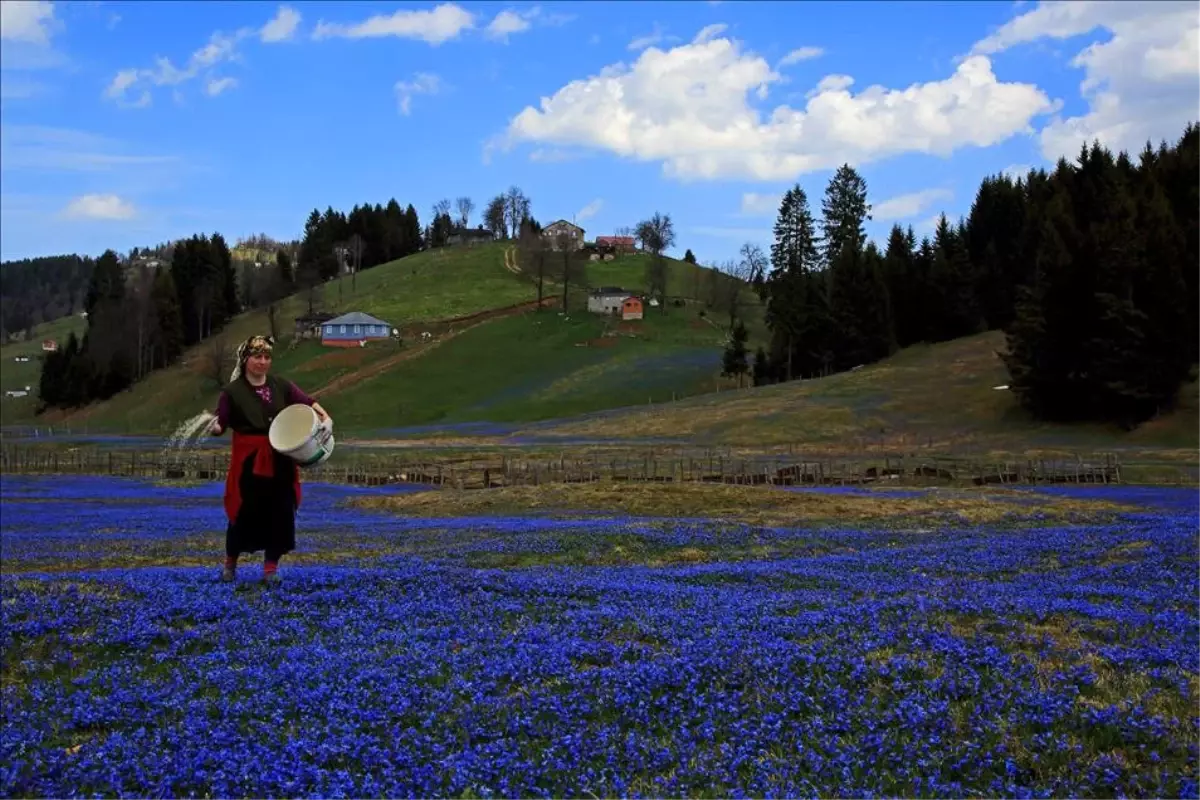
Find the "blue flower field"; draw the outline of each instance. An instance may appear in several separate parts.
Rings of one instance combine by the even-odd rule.
[[[3,680],[0,731],[0,796],[423,797],[637,796],[1200,797],[1200,637],[1196,489],[1029,489],[1031,504],[1045,491],[1138,505],[1112,523],[920,530],[758,527],[718,521],[622,518],[602,515],[414,519],[352,507],[356,495],[402,491],[307,484],[298,522],[299,551],[284,558],[282,586],[261,588],[261,558],[243,564],[236,585],[217,582],[224,530],[220,483],[187,487],[105,478],[3,478],[0,505]]]

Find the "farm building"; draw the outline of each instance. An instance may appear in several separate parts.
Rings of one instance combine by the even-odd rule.
[[[584,229],[565,220],[560,219],[542,229],[542,236],[549,244],[552,250],[560,250],[560,240],[566,239],[570,249],[578,250],[584,247]]]
[[[631,320],[639,320],[643,319],[643,305],[641,300],[636,297],[628,297],[622,302],[621,312],[622,320],[628,321]]]
[[[597,236],[595,243],[596,248],[601,251],[609,251],[625,253],[633,253],[636,249],[635,238],[631,236]]]
[[[326,322],[335,318],[335,314],[327,312],[316,312],[295,318],[294,337],[298,339],[317,338],[321,335],[322,325]]]
[[[347,347],[358,346],[365,341],[386,340],[391,337],[392,326],[386,322],[361,312],[351,312],[323,322],[321,343],[328,346]]]
[[[493,232],[482,227],[472,229],[470,228],[455,228],[451,233],[447,239],[447,244],[450,246],[472,245],[493,242],[495,237]]]
[[[58,348],[57,341],[52,339],[43,340],[41,347],[44,352],[56,352]]]
[[[633,293],[618,287],[599,287],[589,294],[587,307],[589,312],[601,314],[617,314],[622,310],[624,301],[631,297]]]

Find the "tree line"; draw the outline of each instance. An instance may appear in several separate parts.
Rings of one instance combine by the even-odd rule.
[[[732,337],[725,368],[727,374],[751,373],[758,384],[821,376],[873,362],[914,343],[944,341],[993,329],[1006,332],[1005,361],[1012,389],[1022,406],[1041,419],[1113,421],[1129,427],[1170,408],[1198,355],[1200,320],[1197,315],[1200,205],[1200,127],[1190,123],[1175,146],[1146,147],[1135,162],[1125,152],[1115,156],[1097,143],[1083,147],[1075,163],[1060,159],[1053,170],[1033,169],[1025,177],[989,176],[982,181],[968,216],[954,225],[942,214],[932,235],[917,241],[912,228],[892,227],[884,252],[867,240],[863,226],[870,217],[865,180],[848,164],[838,169],[825,190],[818,223],[799,184],[782,197],[767,271],[748,275],[765,303],[770,342],[747,364],[744,331]]]

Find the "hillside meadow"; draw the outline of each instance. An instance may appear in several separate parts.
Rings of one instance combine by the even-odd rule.
[[[682,306],[647,310],[647,319],[616,332],[613,320],[586,313],[586,286],[571,286],[566,315],[552,307],[561,303],[561,284],[546,279],[542,288],[550,308],[530,314],[538,291],[529,273],[506,268],[506,249],[514,259],[513,246],[499,243],[468,248],[443,248],[425,252],[330,282],[320,288],[315,307],[334,313],[361,311],[383,319],[402,331],[403,345],[383,341],[348,350],[324,347],[318,342],[292,339],[293,318],[308,311],[308,294],[299,292],[277,305],[276,323],[281,342],[276,352],[275,370],[332,402],[342,431],[359,433],[433,421],[486,419],[539,420],[710,391],[719,385],[720,354],[724,339],[721,315],[690,299]],[[216,339],[192,347],[176,366],[155,373],[127,391],[82,409],[35,415],[36,399],[7,400],[0,409],[2,424],[52,424],[95,432],[168,433],[184,419],[214,404],[219,384],[213,364],[214,342],[227,349],[246,336],[271,328],[265,309],[238,315]],[[616,285],[635,291],[643,288],[647,256],[633,255],[588,264],[586,285]],[[705,291],[704,268],[672,260],[668,273],[670,294]],[[747,290],[742,298],[752,334],[760,342],[765,336],[758,299]],[[24,383],[36,387],[41,363],[35,360],[21,365]],[[31,342],[5,346],[5,358],[41,345]],[[61,322],[44,327],[49,335],[69,323]],[[426,329],[435,335],[431,343],[420,339]],[[82,334],[82,319],[72,323]]]

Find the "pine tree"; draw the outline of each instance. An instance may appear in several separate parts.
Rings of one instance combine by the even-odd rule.
[[[780,374],[784,380],[791,380],[800,368],[799,349],[807,346],[804,339],[812,334],[813,297],[810,291],[811,278],[821,266],[817,247],[815,225],[804,190],[797,185],[785,192],[774,228],[774,242],[771,249],[771,270],[759,291],[767,303],[766,320],[772,334],[773,362],[780,363]]]
[[[822,217],[823,257],[825,265],[831,265],[845,246],[862,251],[866,238],[864,223],[870,219],[870,206],[867,202],[867,189],[865,181],[852,166],[845,164],[837,169],[826,190],[822,206]]]
[[[211,279],[214,285],[219,287],[213,307],[211,322],[211,331],[216,332],[223,328],[229,319],[241,312],[241,306],[238,295],[238,286],[236,273],[229,248],[223,236],[214,232],[208,241],[209,259],[213,273]]]
[[[771,369],[768,357],[763,347],[761,345],[756,349],[752,369],[753,386],[762,386],[772,382]]]
[[[171,272],[165,269],[160,269],[155,277],[151,292],[151,301],[155,325],[152,340],[153,355],[152,362],[154,368],[162,368],[174,363],[182,352],[185,340],[182,317],[178,298]]]
[[[942,213],[935,229],[933,262],[930,267],[929,282],[931,286],[930,309],[932,341],[944,341],[977,333],[982,329],[981,316],[978,309],[971,266],[963,238],[963,231],[950,226],[946,216]]]
[[[749,336],[743,323],[739,320],[732,330],[723,354],[722,365],[723,363],[722,375],[736,378],[741,389],[744,375],[748,372],[746,340]]]

